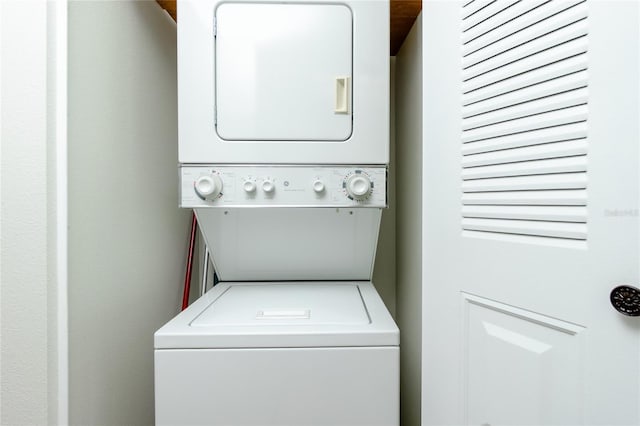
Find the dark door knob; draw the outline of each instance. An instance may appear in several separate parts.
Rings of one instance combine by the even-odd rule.
[[[611,303],[616,310],[621,313],[628,316],[640,316],[640,289],[632,286],[622,285],[617,287],[616,287],[611,291],[610,298]]]

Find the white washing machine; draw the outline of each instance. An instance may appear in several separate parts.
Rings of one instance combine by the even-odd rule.
[[[156,423],[162,425],[296,425],[319,425],[366,426],[399,424],[399,367],[398,330],[370,281],[348,282],[236,282],[219,284],[156,333],[155,339],[156,393]]]

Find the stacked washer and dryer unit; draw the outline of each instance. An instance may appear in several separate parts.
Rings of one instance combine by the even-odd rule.
[[[389,154],[389,3],[381,0],[268,2],[264,1],[179,0],[178,7],[179,152],[182,207],[194,209],[221,282],[155,333],[155,388],[157,425],[397,425],[399,421],[399,331],[371,282],[382,210],[387,206],[387,169]]]

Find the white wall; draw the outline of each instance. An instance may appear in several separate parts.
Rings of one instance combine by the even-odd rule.
[[[151,425],[154,419],[153,370],[153,332],[176,313],[179,306],[191,212],[178,209],[176,77],[175,24],[154,1],[74,1],[69,4],[69,258],[70,412],[71,425]]]
[[[0,424],[13,425],[55,424],[57,415],[57,363],[56,220],[56,166],[55,161],[56,135],[56,40],[55,3],[40,0],[16,1],[0,1],[1,79],[0,92],[1,132],[0,155],[0,260]]]
[[[422,83],[422,17],[419,16],[396,57],[395,93],[396,119],[396,157],[398,165],[397,172],[397,220],[396,224],[397,246],[397,320],[401,333],[401,418],[403,426],[420,425],[421,411],[421,340],[422,309],[421,305],[422,269],[422,244],[421,240],[422,218]]]
[[[395,318],[396,314],[396,231],[395,227],[396,219],[396,186],[395,129],[394,80],[390,84],[390,154],[390,163],[388,173],[388,208],[383,210],[376,254],[373,276],[373,282],[391,315]],[[395,60],[391,57],[390,74],[392,80],[395,72]]]

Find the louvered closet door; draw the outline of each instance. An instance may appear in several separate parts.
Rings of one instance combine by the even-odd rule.
[[[467,0],[463,2],[427,1],[424,6],[424,176],[423,399],[422,412],[424,424],[523,425],[640,424],[640,318],[622,316],[610,305],[609,292],[621,283],[640,287],[639,212],[640,176],[639,124],[640,3],[634,1],[516,0]]]
[[[548,237],[579,243],[587,240],[587,154],[589,141],[587,137],[588,107],[588,7],[584,1],[531,1],[517,2],[497,1],[484,3],[477,1],[463,8],[462,63],[462,124],[463,230],[491,233]]]

